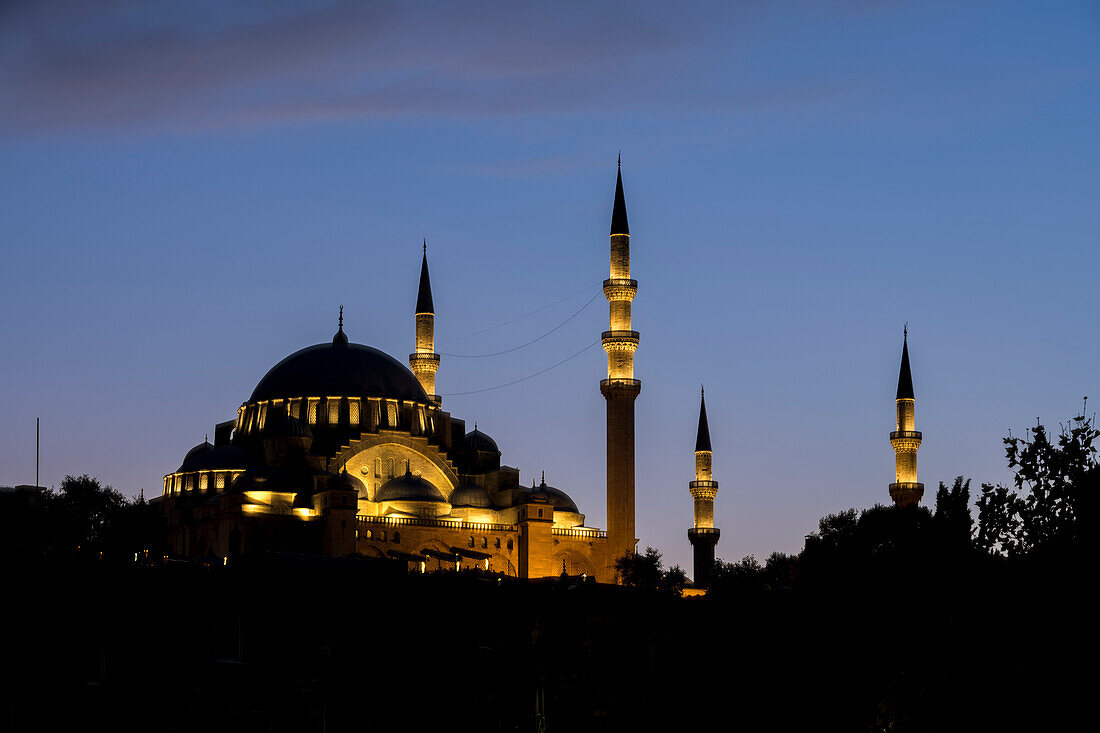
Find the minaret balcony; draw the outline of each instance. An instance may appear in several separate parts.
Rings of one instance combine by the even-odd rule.
[[[708,544],[716,544],[720,537],[720,529],[714,528],[693,527],[688,529],[688,534],[689,540],[693,545],[698,541]]]
[[[632,301],[636,294],[638,286],[637,280],[620,278],[610,278],[603,281],[603,291],[608,301]]]
[[[600,385],[601,392],[606,399],[627,398],[634,399],[640,394],[641,388],[641,380],[630,378],[610,378],[601,380]]]
[[[640,333],[636,331],[620,330],[612,330],[602,332],[602,342],[605,350],[626,350],[633,351],[637,348],[640,338]]]
[[[713,501],[717,494],[719,485],[717,481],[709,480],[696,480],[689,483],[689,491],[694,499],[707,500]]]
[[[434,375],[439,368],[440,360],[439,354],[427,352],[417,352],[409,355],[409,363],[411,371],[415,374],[425,374]]]
[[[917,482],[898,482],[889,484],[889,494],[892,500],[897,504],[903,506],[915,505],[920,501],[924,493],[924,484]]]
[[[922,433],[919,431],[892,431],[890,434],[890,440],[899,439],[910,439],[920,441],[922,438]]]

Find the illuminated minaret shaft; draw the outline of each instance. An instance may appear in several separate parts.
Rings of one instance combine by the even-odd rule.
[[[616,558],[635,552],[635,453],[634,402],[640,392],[640,380],[634,379],[633,366],[634,353],[639,343],[639,334],[631,329],[631,304],[637,291],[637,281],[630,279],[630,239],[622,180],[620,159],[610,233],[610,278],[604,281],[604,293],[609,303],[611,329],[602,333],[602,343],[608,358],[607,379],[601,380],[601,391],[607,402],[607,490],[607,566],[611,575]]]
[[[903,333],[903,348],[896,400],[896,430],[890,433],[890,440],[895,452],[896,473],[895,480],[889,487],[890,498],[899,506],[915,506],[922,498],[924,491],[924,485],[918,482],[917,467],[917,453],[922,441],[922,433],[915,430],[915,399],[907,343],[907,327]]]
[[[695,451],[695,480],[688,484],[694,507],[694,527],[688,530],[688,537],[693,547],[694,583],[696,587],[708,587],[712,578],[715,560],[715,548],[720,536],[720,530],[714,527],[714,500],[718,491],[718,483],[712,479],[712,452],[705,403],[705,396],[701,390],[700,414]]]
[[[426,240],[423,246],[423,258],[415,314],[415,335],[414,352],[409,357],[410,368],[429,397],[437,404],[441,404],[441,399],[435,392],[436,388],[435,381],[440,361],[439,355],[434,352],[434,307],[431,290],[426,254]]]

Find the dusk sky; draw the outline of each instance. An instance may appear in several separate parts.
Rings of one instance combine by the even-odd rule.
[[[596,343],[609,318],[602,294],[565,325],[527,348],[489,359],[450,356],[504,351],[544,334],[576,314],[608,275],[608,235],[617,156],[621,148],[637,295],[637,527],[639,539],[689,569],[693,454],[700,382],[706,385],[714,458],[719,558],[797,551],[823,514],[887,501],[895,463],[890,444],[903,324],[908,321],[926,504],[940,481],[1007,482],[1002,436],[1079,414],[1083,395],[1100,397],[1097,280],[1100,252],[1100,4],[1094,0],[994,1],[826,0],[694,3],[187,2],[171,4],[114,0],[35,1],[0,4],[0,385],[0,485],[34,483],[34,417],[42,417],[41,484],[55,487],[66,474],[92,474],[128,495],[155,496],[188,449],[230,418],[270,367],[298,348],[331,340],[341,304],[350,340],[380,348],[404,363],[411,349],[422,237],[428,242],[444,408],[493,436],[525,484],[540,474],[572,496],[593,526],[604,527],[604,353]],[[461,394],[521,379],[586,347],[577,357],[535,378],[499,390]],[[461,338],[556,302],[552,307],[470,338]]]

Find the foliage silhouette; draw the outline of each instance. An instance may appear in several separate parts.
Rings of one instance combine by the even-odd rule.
[[[626,586],[651,591],[670,591],[678,595],[682,593],[686,580],[686,574],[677,564],[665,570],[662,560],[662,554],[654,547],[647,547],[645,554],[629,553],[616,559],[615,568],[621,583]]]
[[[1008,435],[1004,440],[1008,464],[1015,474],[1012,486],[984,484],[977,502],[978,528],[975,538],[976,545],[985,552],[1003,554],[1010,557],[1071,554],[1082,550],[1087,539],[1095,536],[1097,494],[1100,481],[1095,442],[1100,433],[1096,430],[1094,418],[1078,415],[1061,427],[1057,439],[1053,441],[1047,428],[1040,422],[1028,430],[1026,439]]]

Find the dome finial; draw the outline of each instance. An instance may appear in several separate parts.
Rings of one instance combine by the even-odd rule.
[[[545,470],[542,470],[541,475],[541,486],[545,487],[546,484],[545,479]]]
[[[423,253],[426,257],[426,236],[423,240]]]
[[[343,306],[339,305],[338,330],[333,339],[333,345],[345,345],[348,343],[348,339],[342,328],[343,322]]]

